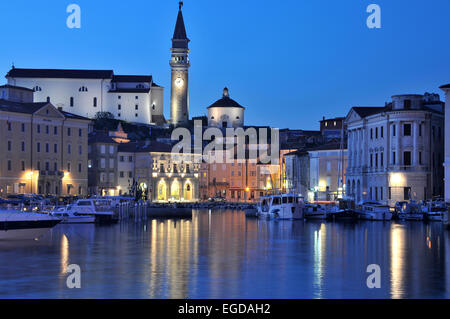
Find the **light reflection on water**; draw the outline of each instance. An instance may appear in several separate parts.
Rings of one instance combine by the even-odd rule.
[[[37,242],[0,243],[0,298],[450,298],[450,268],[446,262],[450,255],[449,232],[444,230],[440,223],[390,223],[376,222],[338,223],[291,221],[263,221],[246,218],[242,212],[231,211],[215,212],[202,211],[194,213],[192,220],[152,220],[139,224],[133,222],[107,227],[88,225],[59,225]],[[82,270],[82,289],[66,289],[67,268],[68,264],[79,264]],[[380,264],[382,273],[380,289],[370,290],[366,285],[368,264]]]

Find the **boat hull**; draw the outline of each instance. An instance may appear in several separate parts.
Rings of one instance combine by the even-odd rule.
[[[95,217],[89,217],[85,216],[87,217],[74,217],[63,219],[61,222],[61,224],[88,224],[97,222]]]
[[[43,235],[56,225],[60,223],[60,220],[56,220],[26,221],[0,221],[0,240],[30,240],[37,239]]]

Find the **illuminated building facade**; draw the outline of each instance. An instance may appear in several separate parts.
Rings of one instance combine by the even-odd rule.
[[[443,195],[443,186],[444,124],[443,102],[441,102],[438,95],[425,93],[425,95],[398,95],[392,97],[392,102],[383,107],[353,107],[345,119],[348,126],[348,147],[347,194],[359,201],[363,199],[373,199],[392,206],[397,202],[411,199],[420,200]]]
[[[339,144],[326,144],[303,150],[301,150],[289,153],[284,156],[286,176],[287,188],[290,192],[295,192],[309,201],[330,201],[340,197],[344,194],[345,187],[345,172],[347,164],[347,149],[341,149]]]
[[[0,134],[1,138],[0,145],[0,196],[11,194],[20,194],[69,195],[86,195],[88,186],[87,166],[88,154],[88,133],[90,120],[86,118],[63,111],[46,102],[33,103],[33,90],[8,85],[0,87]]]
[[[128,75],[115,75],[112,70],[74,70],[52,69],[28,69],[12,68],[6,76],[9,84],[28,88],[34,90],[34,99],[38,102],[49,102],[67,112],[94,119],[98,112],[109,112],[117,119],[132,122],[163,125],[165,122],[163,114],[163,101],[164,89],[155,83],[152,76]]]

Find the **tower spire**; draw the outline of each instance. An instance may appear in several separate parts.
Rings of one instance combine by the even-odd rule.
[[[189,55],[189,47],[188,45],[190,41],[187,36],[182,11],[183,1],[179,1],[179,9],[174,34],[172,40],[172,47],[171,49],[172,55],[170,63],[172,74],[171,97],[171,123],[176,126],[186,124],[189,120],[189,108],[188,71],[190,66]]]

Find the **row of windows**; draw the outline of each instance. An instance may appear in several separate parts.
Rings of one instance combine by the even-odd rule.
[[[124,171],[120,171],[119,175],[121,179],[122,178],[125,178],[125,173]],[[133,172],[129,171],[128,173],[127,171],[128,178],[133,178]]]
[[[8,160],[7,163],[7,169],[8,171],[12,171],[13,169],[13,164],[11,160]],[[47,171],[50,171],[50,162],[45,162],[44,166],[42,168]],[[25,171],[26,170],[26,166],[25,161],[21,161],[20,163],[20,167],[22,171]],[[56,161],[53,166],[53,169],[55,172],[58,171],[58,164]],[[78,163],[78,172],[82,172],[82,163]],[[38,161],[37,164],[37,170],[41,171],[41,162]],[[67,163],[67,171],[70,172],[71,172],[71,163]]]
[[[177,164],[173,164],[173,166],[168,166],[168,171],[170,171],[172,167],[173,169],[173,173],[178,173],[178,166]],[[162,162],[160,165],[160,172],[162,173],[166,173],[165,166]],[[191,172],[190,170],[190,166],[191,165],[187,164],[185,166],[185,173],[189,174]]]
[[[11,152],[12,150],[13,152],[13,142],[11,141],[7,141],[7,150]],[[27,151],[26,150],[26,144],[23,140],[20,145],[20,150],[23,152]],[[37,141],[36,148],[36,150],[39,154],[41,151],[41,143]],[[71,144],[67,144],[67,152],[68,154],[72,154],[72,149]],[[50,152],[50,144],[46,142],[45,147],[45,152],[48,153]],[[53,151],[54,153],[58,153],[58,144],[55,143],[53,146]],[[80,144],[78,147],[78,154],[81,155],[83,154],[82,147]]]
[[[369,196],[371,200],[375,200],[378,201],[378,200],[382,201],[383,199],[383,187],[370,187],[369,190]]]
[[[50,134],[50,131],[53,131],[53,135],[58,135],[58,128],[57,126],[53,126],[53,130],[52,130],[51,130],[51,126],[47,125],[45,125],[43,130],[40,124],[39,124],[37,125],[36,126],[36,131],[39,135],[41,132],[45,132],[45,134]],[[11,122],[7,122],[7,128],[8,132],[13,130],[13,126]],[[26,127],[25,123],[20,123],[21,131],[21,132],[25,132],[26,131]],[[71,128],[67,128],[67,136],[72,136],[72,130]],[[83,136],[83,131],[82,129],[78,129],[78,136],[81,137]]]
[[[384,138],[384,128],[382,125],[381,127],[371,128],[370,131],[370,138],[371,140],[380,138]],[[412,136],[412,124],[410,123],[405,123],[402,128],[404,128],[402,132],[403,136]],[[423,124],[419,124],[418,127],[418,136],[421,137],[422,135],[423,128]],[[396,130],[396,126],[394,123],[392,126],[392,136],[395,137],[397,133]],[[432,133],[434,139],[436,136],[436,129],[434,125],[432,128]],[[439,140],[441,139],[442,131],[441,132],[441,127],[438,127],[438,136]]]
[[[120,162],[125,162],[125,157],[124,156],[120,156]],[[133,156],[128,156],[128,162],[132,162],[133,160]]]

